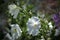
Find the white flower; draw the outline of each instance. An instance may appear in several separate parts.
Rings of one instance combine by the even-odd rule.
[[[40,26],[41,27],[39,18],[34,16],[30,18],[29,19],[27,23],[27,28],[28,34],[35,36],[39,33]]]
[[[17,18],[17,16],[19,12],[19,7],[16,7],[18,6],[14,4],[10,4],[9,6],[8,4],[9,13],[12,13],[10,14],[14,17],[12,18]]]
[[[54,28],[53,27],[52,22],[49,22],[48,24],[50,29]]]
[[[12,39],[16,39],[21,36],[22,31],[21,30],[18,24],[14,24],[10,25],[11,27],[11,29]]]

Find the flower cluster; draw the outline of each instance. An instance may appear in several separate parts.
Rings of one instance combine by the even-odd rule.
[[[38,36],[40,37],[43,36],[41,39],[41,40],[45,40],[45,37],[47,37],[46,39],[50,38],[50,36],[52,34],[52,31],[54,27],[52,21],[47,20],[47,18],[46,18],[44,13],[45,13],[45,11],[43,11],[39,13],[38,11],[36,16],[36,14],[34,14],[34,12],[31,11],[31,10],[28,11],[28,9],[26,5],[21,6],[22,7],[20,12],[20,7],[17,6],[17,5],[13,4],[8,5],[9,12],[11,16],[14,16],[12,18],[10,18],[12,20],[9,25],[10,25],[11,29],[10,29],[10,32],[11,34],[9,35],[9,34],[7,34],[8,38],[12,40],[15,40],[18,39],[20,37],[20,39],[25,38],[26,40],[34,39],[29,37],[36,37],[37,36],[38,37]],[[55,23],[58,23],[58,21],[60,21],[60,19],[59,18],[56,18],[56,16],[54,16],[53,20],[55,21]],[[57,17],[58,17],[58,14]],[[23,9],[25,9],[23,10]],[[20,13],[18,14],[18,13]],[[13,19],[15,19],[13,20]],[[56,19],[58,19],[56,20]],[[25,7],[24,6],[25,6]],[[39,39],[40,39],[40,38]]]

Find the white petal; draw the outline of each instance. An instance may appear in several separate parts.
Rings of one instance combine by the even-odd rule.
[[[32,35],[34,36],[38,35],[39,31],[40,30],[33,30]]]
[[[9,38],[9,40],[13,39],[12,38],[8,32],[6,35],[7,38]]]
[[[11,10],[16,8],[17,6],[15,4],[11,4],[7,6],[9,7],[8,8]]]

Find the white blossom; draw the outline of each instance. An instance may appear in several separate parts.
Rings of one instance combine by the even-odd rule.
[[[50,29],[54,28],[53,27],[52,22],[49,22],[48,24]]]
[[[14,17],[12,18],[17,18],[17,16],[19,12],[19,7],[18,6],[14,4],[10,4],[9,6],[8,4],[9,13]]]
[[[21,36],[22,31],[21,30],[18,24],[11,24],[13,25],[9,25],[11,26],[11,30],[12,38],[14,40]]]
[[[41,27],[40,21],[38,17],[34,16],[30,18],[29,17],[27,24],[27,28],[28,34],[35,36],[38,35],[40,27]]]

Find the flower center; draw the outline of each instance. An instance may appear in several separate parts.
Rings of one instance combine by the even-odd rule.
[[[34,28],[38,27],[37,26],[36,22],[35,24],[34,22]]]
[[[16,28],[15,30],[14,28],[14,32],[17,32]]]

